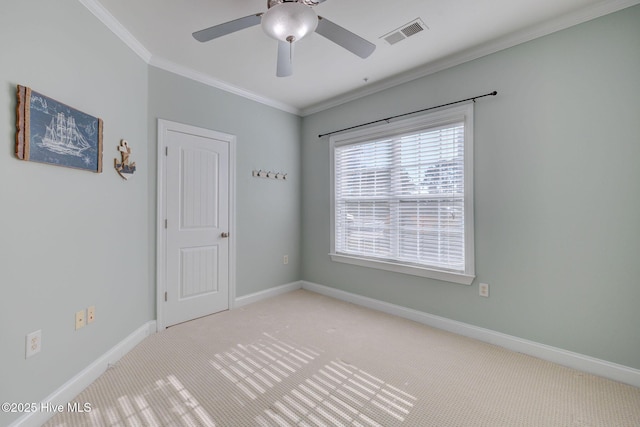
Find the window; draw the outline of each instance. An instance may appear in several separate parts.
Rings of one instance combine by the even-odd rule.
[[[474,277],[473,210],[472,162],[473,156],[473,104],[469,103],[413,118],[334,136],[330,140],[332,156],[332,238],[331,258],[336,261],[416,275],[470,285]]]

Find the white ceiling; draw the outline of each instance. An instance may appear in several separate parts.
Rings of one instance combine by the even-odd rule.
[[[376,51],[367,59],[362,59],[315,33],[296,43],[292,77],[275,77],[277,42],[264,34],[259,25],[204,43],[193,40],[192,32],[245,16],[266,11],[267,0],[79,0],[86,6],[147,61],[154,65],[294,113],[305,115],[390,86],[437,71],[638,3],[640,0],[368,0],[328,0],[314,7],[315,12],[377,45]],[[391,46],[380,37],[419,17],[429,29]]]

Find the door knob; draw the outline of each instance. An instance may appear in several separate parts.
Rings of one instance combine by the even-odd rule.
[[[222,232],[221,235],[222,238],[227,238],[229,237],[229,233],[227,232]]]

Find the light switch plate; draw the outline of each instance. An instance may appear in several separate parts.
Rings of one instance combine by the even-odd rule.
[[[75,329],[77,330],[83,328],[85,325],[85,311],[84,309],[77,312],[76,311],[75,320]]]

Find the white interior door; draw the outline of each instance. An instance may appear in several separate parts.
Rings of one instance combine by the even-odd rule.
[[[164,268],[164,277],[165,293],[161,301],[162,322],[165,327],[224,310],[229,309],[230,243],[230,147],[233,137],[216,132],[184,125],[170,124],[159,135],[159,148],[164,151],[163,173],[164,187]]]

